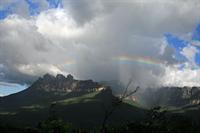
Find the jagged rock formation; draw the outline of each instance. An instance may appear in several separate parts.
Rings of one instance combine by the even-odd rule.
[[[35,89],[47,91],[54,91],[63,92],[80,91],[95,91],[102,87],[102,85],[98,84],[98,83],[91,80],[78,80],[74,79],[72,75],[68,74],[66,78],[63,74],[59,74],[55,77],[49,74],[45,74],[44,76],[40,78],[34,83],[33,84],[30,88]]]

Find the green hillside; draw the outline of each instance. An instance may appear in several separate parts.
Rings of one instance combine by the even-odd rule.
[[[62,75],[58,75],[55,77],[47,74],[43,78],[39,78],[35,83],[25,90],[15,94],[0,98],[0,132],[31,132],[40,133],[67,132],[85,132],[83,131],[92,132],[109,132],[118,132],[122,133],[126,132],[157,133],[198,133],[200,125],[200,105],[196,102],[191,101],[194,100],[198,101],[199,95],[199,91],[193,88],[167,88],[153,92],[149,92],[143,93],[148,104],[157,106],[144,106],[138,97],[132,96],[128,96],[121,99],[113,95],[111,88],[100,84],[91,80],[76,80],[70,75],[66,77]],[[191,93],[184,93],[188,90],[192,90]],[[103,123],[106,117],[106,123]]]
[[[58,118],[62,119],[66,122],[71,123],[78,127],[93,127],[101,125],[106,111],[112,108],[112,103],[117,99],[112,94],[111,90],[107,89],[109,90],[90,92],[72,92],[63,94],[63,93],[48,92],[27,90],[1,99],[0,108],[0,122],[20,127],[31,126],[37,126],[39,122],[43,121],[47,119],[52,115],[54,115]],[[128,121],[135,121],[139,120],[143,118],[145,113],[145,110],[139,108],[126,103],[122,103],[115,111],[110,118],[109,123],[114,124],[119,124]]]

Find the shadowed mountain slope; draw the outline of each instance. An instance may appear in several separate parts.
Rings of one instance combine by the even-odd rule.
[[[112,108],[114,102],[118,100],[118,98],[112,95],[112,91],[109,87],[103,86],[98,83],[91,80],[76,80],[69,74],[66,78],[62,75],[58,75],[55,77],[51,75],[47,74],[40,78],[24,91],[1,98],[0,101],[0,124],[5,124],[6,123],[20,127],[29,126],[37,126],[39,122],[43,121],[52,116],[54,116],[62,119],[66,122],[72,123],[74,125],[78,127],[92,127],[101,125],[106,111]],[[126,103],[122,103],[114,112],[108,121],[111,123],[115,124],[133,120],[135,121],[139,120],[143,118],[145,114],[145,110],[139,108]]]

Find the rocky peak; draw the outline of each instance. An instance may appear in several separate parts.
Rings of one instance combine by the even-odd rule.
[[[74,80],[73,76],[70,74],[67,75],[67,80],[72,81]]]
[[[46,73],[43,77],[43,80],[54,80],[56,78],[54,76],[47,73],[47,75]]]
[[[70,74],[65,77],[64,75],[60,74],[56,75],[56,77],[52,75],[48,74],[45,74],[44,76],[40,78],[34,83],[33,84],[30,88],[42,90],[49,91],[57,91],[61,92],[76,91],[85,91],[98,90],[96,89],[102,86],[98,84],[98,83],[91,80],[78,80],[74,79],[72,75]]]
[[[61,80],[62,81],[66,79],[64,75],[60,74],[57,74],[56,78],[57,80]]]

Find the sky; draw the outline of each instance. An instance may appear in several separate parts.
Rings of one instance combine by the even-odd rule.
[[[126,84],[131,78],[135,86],[141,86],[142,88],[166,86],[200,86],[200,4],[200,0],[1,0],[0,5],[0,96],[5,95],[19,91],[24,89],[41,76],[46,73],[55,75],[59,73],[66,75],[70,73],[78,79],[92,79],[97,81],[114,80],[119,80]]]

